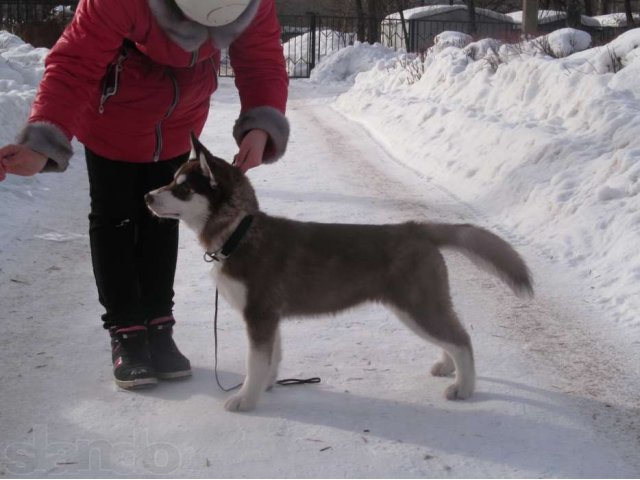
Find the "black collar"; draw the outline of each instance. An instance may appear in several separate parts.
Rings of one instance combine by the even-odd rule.
[[[208,251],[204,253],[204,260],[207,262],[220,261],[225,259],[231,255],[236,249],[248,231],[253,221],[254,217],[251,215],[246,215],[242,220],[228,239],[219,250],[212,252]]]

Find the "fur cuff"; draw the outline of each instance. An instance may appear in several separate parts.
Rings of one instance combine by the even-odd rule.
[[[26,125],[17,137],[16,142],[48,157],[48,161],[42,172],[63,172],[68,166],[69,161],[73,154],[73,150],[69,141],[64,133],[58,127],[53,124],[45,122],[35,122]]]
[[[233,135],[238,145],[240,144],[243,138],[250,130],[259,129],[266,131],[269,136],[269,141],[266,148],[263,159],[263,163],[270,163],[274,162],[284,155],[287,146],[290,128],[289,123],[285,116],[278,109],[268,106],[253,108],[242,114],[237,120],[233,129]]]
[[[206,27],[190,20],[186,19],[179,9],[174,3],[167,0],[149,0],[149,6],[158,23],[164,31],[175,43],[188,52],[193,52],[199,49],[209,36],[209,34]]]

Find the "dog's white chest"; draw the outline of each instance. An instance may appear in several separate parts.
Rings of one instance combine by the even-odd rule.
[[[235,309],[241,312],[243,312],[246,306],[247,300],[247,288],[243,283],[230,277],[222,272],[222,265],[214,264],[211,273],[212,278],[217,287],[219,292],[228,303]]]

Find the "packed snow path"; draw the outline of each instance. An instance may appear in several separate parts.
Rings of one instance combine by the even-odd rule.
[[[329,106],[335,93],[304,82],[293,82],[289,114],[293,132],[287,156],[276,165],[262,167],[249,173],[265,211],[298,219],[333,222],[386,223],[412,219],[476,223],[496,230],[515,244],[533,269],[538,293],[533,301],[516,299],[507,288],[460,256],[447,254],[454,302],[473,339],[479,378],[476,396],[467,402],[446,402],[442,392],[452,380],[431,377],[427,372],[441,352],[413,335],[384,308],[368,305],[337,316],[288,322],[283,327],[284,355],[281,376],[321,376],[320,386],[280,387],[264,395],[255,413],[231,414],[221,408],[227,395],[216,388],[213,376],[213,287],[194,235],[183,229],[176,289],[177,342],[194,366],[194,378],[135,393],[117,390],[112,381],[107,333],[101,329],[87,239],[88,188],[81,154],[77,155],[68,173],[0,184],[2,195],[22,195],[25,203],[3,226],[8,241],[0,247],[0,358],[2,362],[0,416],[0,476],[112,476],[165,475],[175,477],[631,477],[639,476],[640,378],[635,358],[617,349],[614,339],[596,329],[595,315],[571,287],[576,279],[543,262],[535,249],[483,216],[482,205],[464,205],[445,189],[399,163],[358,126],[344,119]],[[241,317],[222,302],[220,309],[220,363],[223,382],[230,386],[243,379],[246,344]],[[229,133],[238,108],[232,84],[224,79],[202,140],[216,154],[230,159],[234,152]]]

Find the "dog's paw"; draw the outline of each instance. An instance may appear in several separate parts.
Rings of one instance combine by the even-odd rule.
[[[224,407],[227,411],[231,411],[235,412],[240,411],[247,412],[255,409],[257,402],[257,400],[249,398],[245,396],[240,394],[236,394],[228,399],[225,404]]]
[[[267,391],[271,391],[277,384],[277,372],[271,374],[265,390]]]
[[[431,369],[431,373],[433,376],[442,377],[449,376],[455,372],[455,366],[447,362],[436,362]]]
[[[473,392],[473,388],[464,387],[456,383],[446,388],[445,395],[446,399],[451,400],[464,400],[470,397]]]

